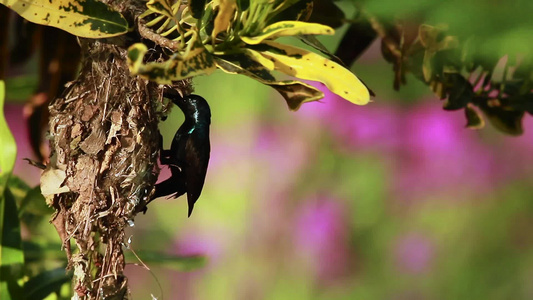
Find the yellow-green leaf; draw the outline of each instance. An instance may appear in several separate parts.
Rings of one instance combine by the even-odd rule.
[[[283,97],[286,101],[289,109],[294,111],[298,110],[303,103],[318,100],[324,97],[324,95],[321,91],[314,87],[305,83],[293,80],[283,81],[278,81],[270,74],[269,70],[265,68],[257,62],[251,57],[244,54],[240,55],[236,55],[226,56],[223,58],[216,57],[215,60],[218,67],[225,72],[231,74],[240,74],[245,75],[277,90]]]
[[[0,80],[0,146],[0,197],[3,197],[7,182],[12,171],[13,170],[16,158],[17,148],[14,138],[7,124],[4,114],[4,106],[5,86],[4,81]]]
[[[128,29],[128,23],[120,13],[112,9],[104,3],[94,0],[0,0],[0,3],[10,8],[27,20],[31,22],[43,25],[52,26],[66,31],[77,36],[89,38],[102,38],[116,36],[126,33]]]
[[[165,16],[169,18],[174,18],[174,16],[171,5],[167,0],[150,0],[150,1],[146,3],[147,8],[152,11]]]
[[[13,136],[10,131],[4,116],[4,103],[5,87],[4,82],[0,79],[0,181],[0,297],[3,299],[16,299],[16,295],[11,298],[11,292],[7,292],[7,284],[16,284],[16,281],[19,277],[21,267],[24,263],[24,259],[21,242],[20,227],[20,223],[18,219],[17,209],[14,197],[7,185],[10,176],[13,169],[16,157],[16,144]],[[18,269],[19,272],[12,272]]]
[[[212,55],[206,51],[203,47],[192,48],[184,54],[175,53],[168,61],[162,62],[150,62],[146,64],[142,63],[144,55],[149,49],[142,43],[138,43],[131,46],[128,50],[128,65],[131,73],[161,84],[169,84],[173,81],[180,80],[187,78],[204,74],[211,74],[216,68]]]
[[[236,0],[220,0],[218,7],[218,13],[216,16],[214,23],[214,27],[212,33],[212,37],[214,41],[216,37],[220,32],[227,31],[231,24],[236,8]]]
[[[370,99],[370,95],[368,90],[364,84],[351,72],[340,65],[315,53],[299,48],[281,44],[270,41],[265,41],[256,48],[266,57],[272,60],[275,65],[275,69],[288,75],[303,79],[322,82],[334,93],[355,104],[364,105],[368,103]]]
[[[316,23],[311,23],[295,21],[282,21],[270,25],[264,28],[257,36],[249,37],[241,37],[244,42],[248,44],[254,45],[259,44],[268,39],[275,39],[279,37],[287,36],[304,35],[334,35],[334,29],[328,26]]]
[[[158,26],[155,29],[155,33],[165,37],[171,34],[176,32],[181,36],[181,29],[179,25],[180,20],[176,16],[179,10],[180,6],[180,2],[178,1],[173,5],[167,0],[150,0],[146,5],[148,10],[139,17],[142,18],[154,13],[158,15],[158,16],[149,21],[144,24],[148,27]]]

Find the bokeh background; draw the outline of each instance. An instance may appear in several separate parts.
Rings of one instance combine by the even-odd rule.
[[[463,112],[447,112],[425,86],[411,77],[399,93],[392,90],[393,68],[384,61],[374,45],[352,68],[377,93],[374,101],[366,106],[355,106],[330,93],[320,102],[306,103],[298,112],[290,112],[281,96],[249,78],[216,73],[195,79],[196,92],[208,100],[212,110],[211,140],[212,154],[204,190],[192,216],[188,218],[185,198],[154,201],[145,215],[139,215],[129,232],[131,249],[137,252],[160,252],[175,255],[202,255],[207,258],[204,267],[192,270],[176,270],[174,266],[148,263],[149,272],[134,257],[127,268],[133,299],[221,299],[533,299],[533,119],[527,115],[524,121],[525,134],[519,137],[508,137],[489,126],[479,131],[466,130]],[[38,184],[39,172],[21,159],[31,156],[23,114],[22,100],[29,96],[36,81],[35,62],[14,72],[6,82],[8,89],[6,115],[20,148],[15,173],[33,186]],[[167,145],[184,118],[176,108],[161,126]],[[43,223],[39,238],[59,240],[52,225]],[[336,36],[321,39],[330,49],[334,50],[343,32],[342,28]],[[163,168],[161,177],[168,176],[168,170]]]

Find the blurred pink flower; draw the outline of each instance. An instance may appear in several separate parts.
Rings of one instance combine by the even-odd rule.
[[[428,271],[434,258],[434,244],[426,237],[420,234],[414,233],[410,233],[398,239],[394,246],[394,252],[396,263],[403,272],[413,274],[422,273]]]
[[[396,158],[396,186],[399,192],[406,196],[419,192],[449,191],[452,187],[470,189],[477,187],[485,189],[493,185],[498,175],[498,167],[494,158],[494,150],[480,143],[479,133],[465,128],[463,115],[445,111],[428,100],[425,104],[414,107],[404,113],[402,122],[398,126],[400,130],[400,142]]]
[[[329,92],[322,103],[307,103],[301,108],[304,113],[311,112],[311,116],[320,119],[338,140],[341,145],[345,145],[352,151],[381,151],[392,161],[395,167],[394,184],[399,195],[411,198],[417,194],[423,195],[437,191],[446,191],[453,187],[477,188],[485,189],[493,185],[501,176],[501,166],[495,158],[495,150],[482,143],[478,132],[464,128],[465,121],[463,113],[443,111],[439,103],[432,98],[426,100],[421,104],[410,107],[406,109],[389,103],[385,106],[374,103],[364,106],[354,105]],[[318,112],[313,110],[313,106],[323,108]]]
[[[172,248],[172,252],[177,255],[184,256],[192,256],[199,255],[204,256],[209,259],[209,264],[211,265],[219,261],[220,259],[225,253],[229,241],[223,238],[229,235],[225,233],[221,229],[217,230],[212,229],[210,233],[192,228],[188,233],[179,235]]]
[[[305,103],[299,111],[303,115],[320,120],[340,141],[348,145],[353,149],[364,150],[372,149],[385,150],[389,150],[394,147],[398,143],[397,126],[399,119],[399,113],[397,109],[389,103],[387,106],[374,103],[363,106],[355,105],[330,92],[323,87],[315,84],[318,87],[325,93],[325,98],[318,102]]]
[[[322,198],[314,202],[312,201],[305,201],[297,211],[295,231],[295,241],[298,252],[308,256],[309,261],[315,269],[320,280],[334,280],[345,274],[349,271],[349,261],[351,255],[348,248],[348,241],[349,229],[344,217],[344,210],[340,202],[334,199]]]
[[[264,126],[259,129],[253,144],[252,151],[249,155],[254,161],[255,168],[259,171],[257,174],[257,180],[258,188],[263,190],[258,191],[259,194],[272,194],[292,187],[302,169],[309,160],[309,153],[312,149],[307,145],[305,137],[294,131],[290,133],[286,132],[286,128],[270,126]],[[260,184],[267,181],[268,185]]]

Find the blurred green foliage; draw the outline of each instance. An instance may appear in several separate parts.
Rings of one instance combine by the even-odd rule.
[[[533,295],[530,279],[533,273],[532,204],[531,134],[507,140],[488,129],[481,133],[468,132],[456,118],[446,116],[442,120],[425,111],[419,114],[432,117],[407,124],[414,119],[430,90],[424,84],[422,72],[406,74],[407,84],[397,92],[393,91],[394,75],[376,49],[369,52],[351,66],[378,95],[370,108],[337,107],[330,115],[323,113],[342,100],[329,96],[321,103],[311,103],[319,113],[307,111],[305,104],[299,113],[288,113],[281,98],[266,87],[244,76],[230,76],[221,72],[195,79],[196,92],[209,100],[213,113],[213,161],[197,212],[191,220],[185,217],[185,200],[162,201],[152,206],[147,214],[137,217],[130,246],[151,269],[134,268],[130,274],[134,297],[144,299],[161,290],[152,281],[159,281],[164,298],[214,299],[531,299]],[[508,64],[523,63],[532,51],[531,1],[401,1],[383,0],[347,1],[334,2],[357,21],[360,11],[351,4],[364,5],[365,10],[389,22],[419,18],[431,25],[449,24],[444,35],[468,39],[485,71],[494,68],[506,53]],[[60,283],[68,281],[68,274],[59,271],[66,265],[59,240],[48,221],[48,212],[38,191],[12,176],[2,206],[10,209],[10,233],[29,231],[17,251],[24,253],[24,277],[16,283],[20,289],[25,281],[30,295],[54,294],[57,299],[68,299],[69,291],[61,290]],[[450,133],[443,138],[447,143],[424,154],[415,144],[391,150],[381,144],[408,140],[431,146],[439,143],[440,129],[450,126],[463,133],[455,139]],[[25,76],[9,82],[10,100],[24,97],[36,83],[35,77]],[[176,109],[159,128],[169,138],[184,119]],[[350,25],[339,27],[335,36],[320,39],[333,52]],[[387,124],[386,134],[368,142],[361,138],[364,129],[374,129]],[[393,116],[383,113],[364,119],[365,114],[386,109],[383,103],[395,110]],[[422,173],[401,190],[397,184],[416,172]],[[410,136],[404,133],[434,126],[426,135]],[[128,252],[128,263],[138,264],[133,252]],[[504,71],[499,66],[493,76],[501,80]],[[436,184],[437,188],[418,191],[427,183]],[[350,126],[356,127],[354,136],[343,133]],[[445,166],[456,166],[461,172],[447,172]],[[300,221],[309,210],[312,222]],[[493,163],[487,168],[473,169],[468,166],[483,166],[488,162]],[[460,178],[452,184],[444,185],[451,178]],[[443,61],[455,55],[444,53]],[[202,266],[199,271],[183,272]],[[392,117],[402,121],[388,123]],[[339,119],[333,127],[327,123]],[[487,174],[496,178],[488,181]],[[366,121],[351,125],[359,119]]]

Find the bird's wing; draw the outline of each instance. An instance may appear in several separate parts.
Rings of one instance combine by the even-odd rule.
[[[203,188],[206,175],[210,153],[209,139],[196,139],[193,137],[188,137],[185,148],[185,171],[187,195],[189,208],[189,215],[191,214],[195,203],[199,197]]]

